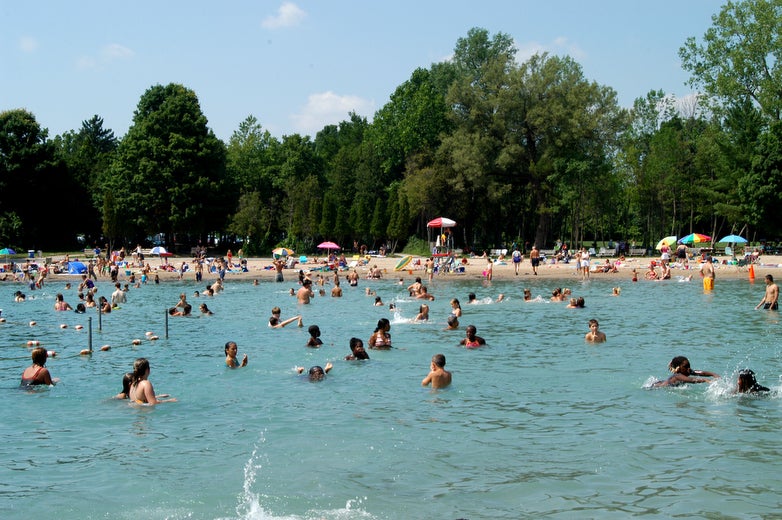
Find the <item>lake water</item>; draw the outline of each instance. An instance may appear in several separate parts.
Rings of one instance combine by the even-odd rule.
[[[680,517],[759,518],[778,515],[782,485],[782,399],[731,396],[738,369],[753,367],[761,384],[780,390],[779,313],[753,310],[763,293],[762,272],[757,282],[718,280],[715,292],[705,295],[699,282],[631,283],[625,274],[595,276],[591,281],[522,279],[485,285],[474,277],[433,281],[430,323],[409,323],[419,307],[394,280],[362,281],[357,289],[346,287],[344,298],[316,297],[311,305],[299,307],[287,292],[295,283],[228,281],[226,291],[213,298],[193,298],[194,282],[170,282],[130,290],[128,304],[99,321],[97,315],[53,312],[54,293],[62,291],[74,306],[77,292],[56,279],[23,303],[14,303],[12,295],[22,285],[0,284],[2,348],[0,363],[4,407],[0,413],[0,517],[6,520],[52,516],[59,519],[467,519]],[[180,401],[152,407],[134,407],[110,397],[121,390],[121,377],[141,355],[151,360],[151,379],[158,393],[170,393]],[[719,383],[671,389],[644,389],[652,379],[667,377],[667,363],[676,355],[688,355],[693,367],[723,374]],[[20,373],[30,364],[28,340],[59,351],[46,365],[61,384],[29,393],[18,388]],[[344,362],[350,336],[368,339],[380,317],[392,318],[393,351],[369,351],[369,362]],[[555,286],[567,286],[586,299],[586,309],[567,310],[564,303],[522,302],[523,286],[546,299]],[[449,389],[434,391],[420,387],[434,353],[444,353],[455,381]],[[165,339],[165,308],[175,304],[181,291],[194,303],[207,302],[214,317],[171,318]],[[282,306],[283,318],[302,313],[305,327],[273,330],[266,325],[271,307]],[[225,369],[223,346],[232,339],[251,360],[244,370]],[[328,363],[335,366],[324,382],[310,383],[295,374],[294,367]],[[451,297],[460,298],[464,311],[460,331],[443,331]],[[471,322],[489,345],[470,351],[456,346]],[[590,318],[598,318],[609,342],[591,346],[582,340]],[[323,348],[305,349],[309,324],[320,325]],[[401,310],[397,317],[363,293],[368,286]],[[95,353],[89,358],[77,355],[88,343],[87,320],[91,315]],[[131,346],[149,330],[161,339]],[[110,295],[111,283],[100,281],[100,294]],[[465,306],[469,291],[482,303]],[[621,297],[610,296],[614,285],[622,287]],[[113,346],[109,352],[96,351],[104,343]],[[505,302],[493,303],[499,293],[506,294]]]

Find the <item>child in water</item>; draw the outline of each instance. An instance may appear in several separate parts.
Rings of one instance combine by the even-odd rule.
[[[669,364],[668,369],[673,373],[668,379],[656,382],[651,386],[655,387],[676,386],[688,383],[711,383],[715,379],[704,379],[707,378],[719,378],[719,375],[711,372],[691,369],[689,360],[683,356],[676,356]]]
[[[422,386],[427,386],[431,384],[433,389],[442,388],[449,386],[452,380],[452,374],[444,368],[446,363],[445,355],[441,354],[436,354],[432,357],[429,374],[422,380]]]
[[[765,393],[770,391],[770,389],[757,383],[754,372],[750,369],[744,369],[739,372],[736,390],[735,393],[746,394],[752,394]]]
[[[320,338],[321,333],[319,327],[316,325],[311,325],[308,329],[310,336],[306,344],[307,347],[318,348],[323,344],[322,340]]]

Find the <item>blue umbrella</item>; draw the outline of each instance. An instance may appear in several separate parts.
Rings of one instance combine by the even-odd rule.
[[[748,241],[744,238],[740,236],[736,235],[729,235],[722,238],[717,242],[720,243],[747,243]]]
[[[15,250],[11,249],[6,247],[7,248],[4,248],[0,249],[0,255],[6,256],[10,255],[14,255],[16,254]]]

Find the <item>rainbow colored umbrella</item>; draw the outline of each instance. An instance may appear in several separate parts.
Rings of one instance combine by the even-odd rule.
[[[272,253],[275,259],[276,258],[291,256],[294,254],[294,251],[291,249],[283,247],[279,247],[272,250]]]
[[[711,237],[703,234],[693,233],[686,236],[680,239],[679,239],[678,243],[683,244],[693,244],[700,243],[711,242]]]

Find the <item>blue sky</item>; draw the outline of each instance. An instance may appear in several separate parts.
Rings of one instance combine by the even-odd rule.
[[[685,84],[690,76],[681,69],[678,50],[689,35],[700,39],[724,2],[700,0],[657,0],[653,3],[631,0],[472,0],[365,1],[267,0],[218,2],[197,0],[116,1],[0,0],[0,111],[26,107],[53,136],[80,127],[82,121],[97,113],[118,137],[126,133],[141,95],[154,84],[180,83],[195,91],[210,125],[218,137],[226,141],[249,114],[276,137],[294,133],[313,135],[325,125],[346,120],[350,110],[370,119],[415,69],[449,58],[457,40],[475,26],[510,35],[517,43],[519,62],[538,51],[571,56],[582,65],[586,78],[615,89],[623,107],[655,88],[683,98],[693,93]]]

